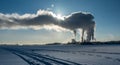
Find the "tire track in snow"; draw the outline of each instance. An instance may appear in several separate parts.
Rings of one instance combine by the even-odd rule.
[[[13,54],[17,55],[18,56],[28,63],[30,65],[41,65],[33,61],[27,59],[21,55],[13,52]]]
[[[81,52],[92,53],[96,53],[107,54],[111,54],[120,55],[120,53],[117,53],[113,52],[115,53],[111,52],[100,52],[88,51],[70,51],[58,50],[54,50],[50,49],[52,50],[46,49],[29,49],[32,51],[49,51],[62,52]]]
[[[34,59],[32,60],[36,60],[45,64],[46,65],[82,65],[71,61],[64,60],[56,58],[56,59],[52,57],[53,58],[45,56],[40,54],[32,53],[30,53],[23,51],[16,49],[18,50],[8,48],[4,48],[7,50],[11,52],[13,52],[17,54],[17,56],[18,56],[31,65],[36,65],[34,64],[30,64],[30,61],[23,57],[22,55],[24,55],[28,57]],[[60,62],[60,60],[61,60],[61,61]],[[51,64],[51,62],[52,62],[52,63]],[[39,64],[38,63],[38,65],[39,65]]]
[[[47,51],[60,52],[65,52],[63,53],[67,52],[68,53],[79,52],[82,54],[82,55],[86,55],[86,53],[89,57],[90,56],[103,57],[106,59],[111,60],[115,61],[113,60],[120,62],[120,58],[114,58],[106,56],[98,55],[91,54],[89,53],[94,53],[105,54],[109,54],[116,55],[120,55],[120,53],[117,53],[113,52],[115,53],[111,52],[100,52],[88,51],[69,51],[59,50],[55,50],[43,49],[32,49],[32,51]],[[80,52],[84,52],[85,53],[82,53]]]
[[[10,49],[6,48],[4,49],[8,51],[9,51],[16,55],[17,53],[17,57],[18,56],[25,61],[30,65],[41,65],[39,64],[38,64],[34,62],[34,63],[29,60],[28,60],[24,57],[22,56],[25,56],[29,58],[30,58],[35,61],[39,61],[39,62],[44,64],[47,65],[53,65],[51,63],[47,62],[42,59],[37,58],[27,53],[23,52],[19,50],[12,49],[8,48]]]
[[[65,62],[70,63],[73,65],[82,65],[71,61],[70,61],[58,58],[52,57],[47,55],[46,57],[46,55],[42,55],[37,53],[34,54],[40,55],[46,58],[51,60],[56,61],[57,60],[58,63],[58,60]],[[55,60],[55,59],[56,59],[56,60]]]

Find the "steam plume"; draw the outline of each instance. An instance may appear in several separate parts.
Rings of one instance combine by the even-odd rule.
[[[91,41],[89,40],[94,39],[94,32],[95,22],[93,20],[94,18],[92,14],[80,12],[73,13],[67,16],[64,16],[64,20],[62,19],[57,18],[57,15],[50,11],[40,10],[35,14],[28,14],[20,15],[16,13],[10,14],[4,14],[0,13],[0,29],[22,29],[20,28],[24,29],[31,28],[37,30],[42,28],[46,26],[46,28],[51,29],[51,26],[53,26],[53,29],[57,30],[60,29],[60,30],[65,29],[63,30],[67,29],[72,30],[75,34],[76,36],[76,29],[83,29],[82,38],[82,42],[84,39],[84,31],[88,32],[87,33],[87,37],[86,41]]]

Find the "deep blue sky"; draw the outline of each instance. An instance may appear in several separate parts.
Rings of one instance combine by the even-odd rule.
[[[9,14],[14,13],[18,13],[22,15],[23,14],[28,13],[32,13],[30,14],[36,13],[38,9],[46,10],[47,8],[51,8],[53,12],[57,14],[60,13],[63,15],[69,15],[71,13],[81,11],[90,12],[94,15],[96,23],[96,32],[95,32],[97,40],[103,40],[101,41],[110,40],[120,40],[120,29],[119,31],[120,25],[120,4],[120,0],[0,0],[0,13]],[[61,38],[65,38],[66,33],[60,33],[58,34],[57,32],[53,34],[52,32],[44,30],[37,31],[29,30],[13,30],[15,31],[7,30],[0,30],[0,41],[4,42],[5,41],[11,42],[12,41],[26,41],[24,40],[30,41],[28,40],[40,41],[47,42],[44,40],[47,40],[51,42],[56,41],[54,42],[61,41],[67,41],[65,40]],[[53,35],[58,36],[57,40],[56,37],[53,37],[53,39],[48,39],[51,37],[48,37]],[[42,39],[43,36],[46,36],[45,39]],[[31,34],[34,37],[30,37]],[[68,35],[67,39],[68,41],[69,36]],[[50,6],[53,5],[54,5],[54,7]],[[61,34],[60,35],[60,36],[57,35]],[[17,36],[14,36],[15,35]],[[50,36],[47,36],[48,35]],[[22,37],[23,36],[25,37]]]

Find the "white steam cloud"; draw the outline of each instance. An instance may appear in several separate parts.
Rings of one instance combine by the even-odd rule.
[[[52,12],[50,11],[40,10],[35,14],[28,14],[20,15],[16,13],[10,14],[6,14],[0,13],[0,29],[26,29],[30,28],[31,29],[38,30],[42,28],[46,28],[50,30],[53,29],[57,31],[61,31],[70,30],[74,32],[76,36],[76,30],[78,29],[82,29],[82,41],[84,41],[84,33],[85,31],[87,35],[87,37],[85,41],[89,41],[93,39],[94,39],[94,32],[95,22],[93,20],[94,18],[92,14],[80,12],[73,13],[67,16],[61,17],[58,16]]]

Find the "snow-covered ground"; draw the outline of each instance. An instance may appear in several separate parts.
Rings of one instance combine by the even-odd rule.
[[[120,45],[42,45],[40,46],[4,46],[0,47],[1,48],[0,51],[0,65],[31,65],[29,64],[34,65],[120,65]]]
[[[17,56],[8,51],[1,49],[0,50],[0,65],[30,65],[23,60]]]

